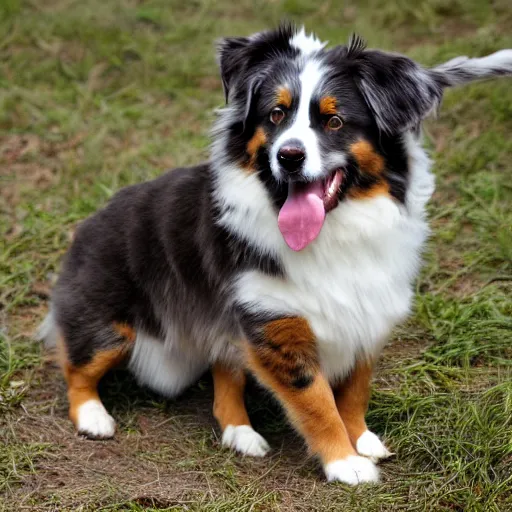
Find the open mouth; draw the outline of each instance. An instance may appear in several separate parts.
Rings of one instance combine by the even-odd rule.
[[[326,213],[330,211],[336,207],[338,203],[339,192],[343,179],[344,174],[342,169],[335,169],[330,175],[324,184],[324,192],[323,201]]]
[[[317,238],[321,230],[327,213],[337,206],[339,192],[344,176],[343,169],[339,168],[331,172],[328,178],[306,183],[289,182],[287,199],[279,212],[278,225],[287,245],[294,251],[300,251]]]

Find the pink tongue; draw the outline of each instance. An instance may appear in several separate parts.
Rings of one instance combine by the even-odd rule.
[[[317,238],[323,225],[326,214],[323,201],[324,188],[321,180],[306,185],[289,183],[288,197],[281,209],[278,218],[278,226],[288,246],[295,251],[299,251],[303,249],[310,243]]]

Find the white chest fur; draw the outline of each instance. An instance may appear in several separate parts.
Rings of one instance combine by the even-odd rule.
[[[221,220],[264,251],[277,256],[284,266],[285,278],[275,278],[256,271],[245,272],[238,277],[235,287],[237,300],[256,311],[266,310],[277,314],[302,316],[308,320],[317,339],[324,372],[333,380],[343,377],[351,368],[358,353],[376,355],[395,325],[406,317],[410,307],[413,281],[419,271],[421,250],[429,229],[424,218],[425,205],[433,190],[433,179],[428,170],[429,162],[425,154],[411,137],[406,140],[410,156],[410,175],[405,206],[383,196],[363,200],[345,200],[327,216],[324,226],[318,238],[301,252],[294,252],[287,247],[278,229],[276,216],[262,187],[255,177],[236,173],[243,182],[236,185],[235,172],[230,179],[219,179],[219,199],[231,206]],[[244,195],[244,188],[252,193]],[[242,193],[245,201],[239,201]]]

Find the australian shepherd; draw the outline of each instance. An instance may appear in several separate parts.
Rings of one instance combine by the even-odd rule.
[[[408,315],[428,229],[425,207],[435,187],[429,159],[421,146],[420,130],[423,119],[439,107],[445,87],[512,73],[512,50],[504,50],[482,58],[458,57],[430,70],[401,55],[366,49],[361,37],[352,37],[348,44],[331,48],[303,30],[285,24],[278,29],[220,41],[218,55],[226,102],[215,124],[210,161],[194,167],[175,169],[152,181],[124,188],[102,209],[79,226],[52,295],[50,312],[39,331],[48,344],[57,346],[68,389],[69,415],[78,432],[92,438],[111,438],[116,424],[103,405],[97,391],[98,382],[109,369],[125,360],[139,382],[169,397],[176,396],[211,367],[214,385],[214,414],[222,430],[222,444],[245,455],[264,456],[270,449],[267,441],[252,428],[243,400],[247,371],[276,397],[313,454],[319,458],[328,480],[353,484],[378,481],[377,461],[391,455],[380,439],[365,424],[373,367],[392,329]]]

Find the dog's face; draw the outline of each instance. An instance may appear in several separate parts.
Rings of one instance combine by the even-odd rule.
[[[408,174],[407,151],[403,142],[403,133],[418,128],[422,120],[440,103],[444,86],[472,78],[459,73],[449,76],[439,70],[426,70],[404,56],[365,49],[364,44],[358,37],[352,38],[348,46],[340,46],[327,50],[319,40],[289,26],[282,26],[278,30],[259,33],[247,38],[225,39],[219,49],[221,73],[226,95],[228,117],[220,136],[227,139],[225,146],[230,162],[238,165],[246,172],[259,174],[278,211],[279,227],[288,245],[295,250],[300,250],[316,238],[327,215],[344,199],[363,200],[381,195],[400,202],[405,201]]]
[[[254,106],[247,120],[248,131],[255,130],[247,148],[250,152],[259,145],[264,160],[254,161],[259,170],[267,167],[276,183],[299,189],[320,182],[324,191],[323,201],[327,212],[335,208],[342,193],[346,193],[354,177],[351,171],[353,164],[353,148],[361,147],[361,141],[371,139],[374,134],[371,113],[354,83],[343,76],[343,70],[330,67],[326,58],[305,60],[300,58],[286,62],[272,62],[269,80],[265,81],[252,99]],[[368,141],[367,150],[372,151],[372,146]]]

